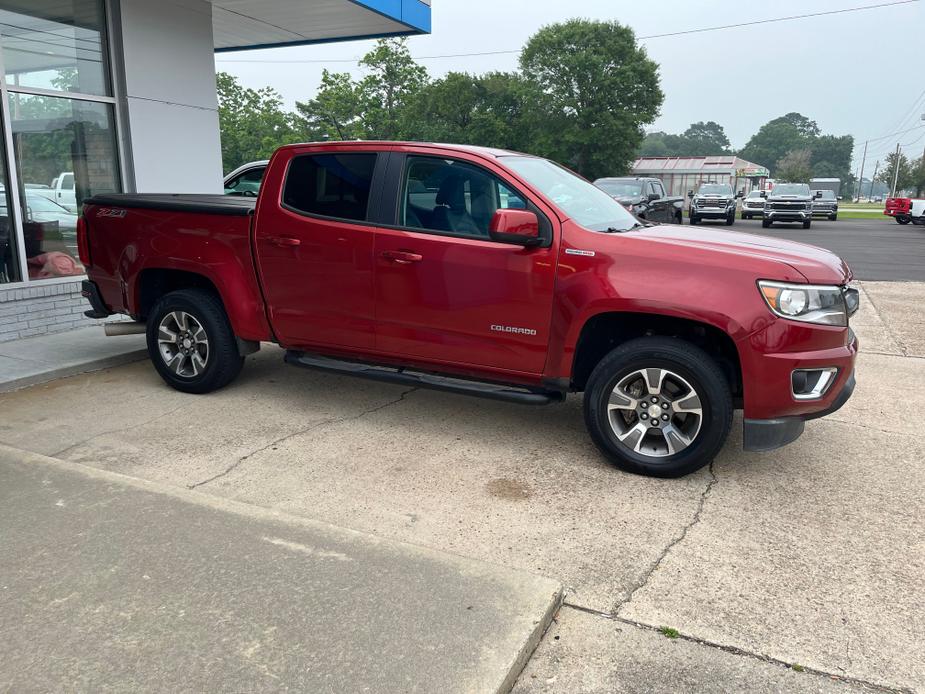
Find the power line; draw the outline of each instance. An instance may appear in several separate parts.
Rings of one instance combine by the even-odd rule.
[[[919,2],[919,0],[895,0],[891,2],[798,15],[789,16],[732,24],[701,28],[637,37],[639,41],[708,32],[736,28],[840,14],[901,5]],[[233,59],[216,62],[239,63],[285,63],[289,64],[336,63],[357,63],[357,59],[337,59],[277,60]],[[521,49],[420,56],[415,56],[413,60],[421,60],[515,54],[520,53]]]

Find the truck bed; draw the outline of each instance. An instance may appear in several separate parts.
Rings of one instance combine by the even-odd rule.
[[[256,204],[257,198],[214,194],[100,194],[85,200],[85,204],[127,208],[139,208],[190,213],[204,213],[216,215],[245,216],[253,214]]]

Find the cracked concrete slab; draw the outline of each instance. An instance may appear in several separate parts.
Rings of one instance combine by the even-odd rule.
[[[922,298],[925,294],[925,282],[875,282],[867,281],[862,283],[867,297],[883,320],[904,354],[911,356],[925,357],[925,312],[922,307]]]
[[[149,365],[139,364],[91,376],[83,376],[2,396],[1,405],[10,415],[0,426],[0,441],[41,453],[61,451],[62,458],[186,487],[216,478],[199,489],[223,496],[301,514],[397,540],[423,544],[563,579],[575,600],[604,611],[641,581],[650,565],[696,511],[708,474],[706,470],[681,480],[652,480],[619,472],[604,461],[587,438],[577,397],[562,406],[526,407],[423,390],[395,402],[407,388],[293,368],[282,363],[280,350],[270,347],[249,359],[240,381],[214,395],[190,397],[164,387]]]
[[[0,691],[145,692],[187,691],[268,692],[507,692],[558,606],[561,594],[558,582],[460,557],[382,539],[158,484],[153,484],[0,446],[0,644]]]
[[[623,692],[637,694],[672,692],[696,692],[700,694],[726,694],[733,691],[766,694],[782,692],[811,692],[825,694],[869,694],[876,690],[857,684],[834,680],[827,676],[804,671],[800,672],[780,664],[729,652],[706,645],[680,639],[669,639],[653,630],[563,607],[513,689],[513,694],[615,694]]]
[[[647,582],[619,612],[622,617],[654,625],[667,624],[691,636],[893,688],[925,689],[925,661],[921,656],[925,635],[925,596],[921,587],[925,568],[925,513],[925,446],[920,439],[823,420],[813,422],[801,439],[785,449],[756,456],[745,465],[727,448],[714,465],[718,481],[711,490],[698,523],[690,528],[684,541],[673,547]]]

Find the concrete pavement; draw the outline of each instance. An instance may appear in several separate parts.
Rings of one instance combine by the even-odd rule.
[[[102,326],[93,326],[75,330],[0,343],[0,393],[76,374],[112,367],[146,358],[145,335],[110,337],[104,335]]]
[[[558,606],[561,586],[552,580],[182,490],[0,447],[0,681],[0,691],[141,692],[217,691],[392,692],[508,692]]]
[[[550,632],[518,684],[558,692],[628,690],[754,688],[763,678],[779,691],[827,691],[835,676],[838,687],[925,692],[922,652],[925,639],[924,469],[919,414],[925,407],[925,349],[917,327],[925,314],[925,283],[864,283],[862,308],[851,324],[861,339],[857,392],[846,407],[831,417],[808,423],[804,436],[792,445],[768,454],[743,454],[739,418],[730,441],[711,468],[680,480],[654,480],[624,474],[607,465],[586,438],[577,397],[558,407],[526,408],[294,369],[281,363],[281,352],[270,347],[250,358],[240,380],[221,393],[191,398],[166,388],[145,362],[70,378],[0,396],[0,441],[25,449],[349,527],[382,537],[431,547],[563,580],[568,592],[560,620],[570,631]],[[651,632],[660,625],[679,630],[683,645]],[[794,662],[808,668],[802,674],[785,666]],[[630,631],[607,631],[623,623]]]

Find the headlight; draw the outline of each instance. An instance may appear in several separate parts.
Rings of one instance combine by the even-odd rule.
[[[848,310],[842,288],[837,286],[828,286],[797,284],[789,284],[762,280],[758,282],[759,289],[772,312],[780,317],[792,320],[829,325],[848,326]]]

